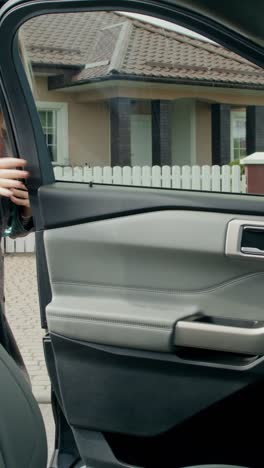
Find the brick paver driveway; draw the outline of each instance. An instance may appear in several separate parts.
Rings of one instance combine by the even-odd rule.
[[[35,259],[34,254],[18,254],[14,255],[6,255],[5,262],[5,284],[6,306],[6,313],[11,327],[16,339],[31,378],[33,392],[40,402],[45,402],[50,396],[50,389],[49,380],[46,369],[42,345],[42,337],[44,333],[40,326],[40,321],[37,290]]]
[[[50,400],[50,385],[45,363],[42,345],[42,337],[44,333],[40,326],[39,309],[38,303],[35,258],[34,254],[18,254],[16,255],[7,255],[5,259],[5,281],[6,311],[10,325],[14,334],[23,357],[30,376],[34,395],[40,404],[40,408],[42,413],[46,428],[49,452],[49,460],[53,450],[54,442],[54,425],[51,408],[51,404],[47,404]]]

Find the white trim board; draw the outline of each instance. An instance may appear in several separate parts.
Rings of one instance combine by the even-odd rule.
[[[59,165],[65,165],[69,163],[69,143],[68,112],[68,104],[64,102],[37,101],[36,104],[38,110],[47,111],[57,111],[57,148],[58,160],[52,164]]]

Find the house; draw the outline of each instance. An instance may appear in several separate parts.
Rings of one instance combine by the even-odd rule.
[[[23,26],[22,33],[34,74],[35,92],[40,118],[53,161],[58,164],[88,165],[92,166],[121,165],[182,165],[225,164],[256,151],[264,150],[263,126],[264,122],[264,71],[246,60],[216,44],[115,12],[86,12],[47,15],[32,19]]]

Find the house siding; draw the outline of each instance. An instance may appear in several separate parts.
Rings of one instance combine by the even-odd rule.
[[[113,87],[110,94],[107,87],[101,87],[88,93],[85,85],[77,91],[55,91],[48,90],[47,77],[37,76],[35,80],[36,100],[44,102],[62,102],[68,104],[68,128],[69,150],[69,163],[73,165],[107,166],[111,165],[110,122],[110,113],[109,96],[114,95],[119,97],[126,94],[126,102],[129,95],[133,96],[130,101],[130,115],[139,114],[151,116],[151,102],[165,97],[171,101],[172,112],[171,123],[171,165],[196,165],[212,164],[212,139],[211,116],[211,105],[228,103],[230,106],[243,107],[252,103],[264,104],[264,97],[255,91],[235,90],[222,90],[210,88],[188,87],[169,85],[155,84],[139,84],[132,83],[130,87],[121,86]],[[161,164],[170,164],[170,160],[162,159]],[[127,119],[127,142],[129,131],[129,119]],[[163,131],[164,143],[169,141]],[[113,160],[112,165],[119,162]],[[128,160],[123,164],[129,164]]]
[[[35,82],[36,92],[38,101],[51,102],[64,102],[68,104],[68,109],[69,149],[69,163],[75,165],[82,165],[86,163],[92,166],[105,166],[110,164],[110,141],[109,118],[109,111],[107,102],[101,101],[81,103],[78,102],[78,93],[64,93],[56,91],[49,91],[47,85],[47,78],[43,77],[36,77]]]

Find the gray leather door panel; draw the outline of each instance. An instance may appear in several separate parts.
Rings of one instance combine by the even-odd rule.
[[[264,262],[247,259],[225,257],[225,244],[227,227],[230,220],[242,217],[228,214],[180,211],[160,211],[66,227],[46,231],[44,239],[52,290],[52,300],[47,309],[49,331],[71,338],[97,343],[160,351],[170,351],[173,345],[172,339],[175,323],[180,319],[199,312],[214,316],[264,320],[262,293],[264,274]],[[253,220],[257,223],[263,218],[244,216],[243,219]]]

